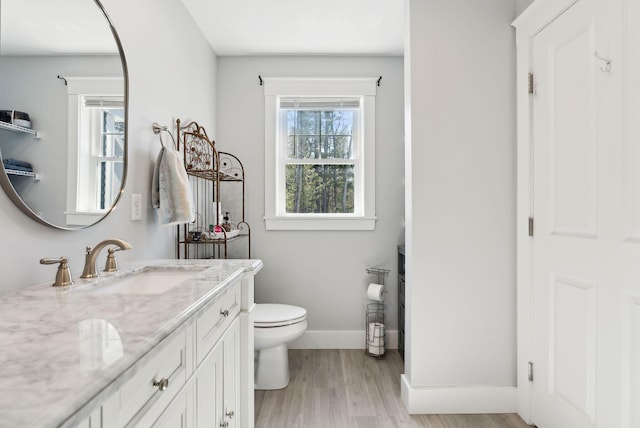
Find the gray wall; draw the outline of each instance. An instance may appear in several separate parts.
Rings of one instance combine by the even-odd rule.
[[[413,388],[468,386],[514,386],[516,382],[515,229],[515,54],[514,31],[510,25],[516,14],[514,2],[502,0],[409,0],[408,45],[405,53],[407,116],[406,172],[407,176],[407,268],[409,344],[406,372]],[[515,388],[512,405],[515,411]]]
[[[80,272],[84,261],[84,247],[109,237],[120,237],[131,242],[135,248],[119,254],[119,260],[140,260],[174,256],[173,228],[161,226],[150,204],[150,189],[153,164],[160,147],[157,137],[151,132],[151,124],[155,121],[170,126],[176,118],[197,119],[207,126],[208,130],[215,132],[215,104],[216,58],[179,0],[124,2],[120,0],[101,0],[120,36],[128,63],[130,80],[129,117],[129,174],[124,194],[117,209],[106,219],[94,227],[76,232],[60,231],[46,227],[27,218],[12,203],[4,193],[0,191],[0,232],[4,248],[0,264],[3,274],[0,284],[0,292],[46,281],[53,281],[56,269],[52,266],[40,266],[38,260],[43,257],[67,255],[73,272]],[[142,221],[130,221],[130,197],[131,193],[142,193],[144,203]],[[198,58],[198,67],[193,67],[192,58]],[[98,263],[103,264],[103,257]]]
[[[526,8],[534,2],[534,0],[515,0],[516,4],[516,15],[518,15],[523,12]]]
[[[16,177],[11,179],[21,197],[34,212],[39,213],[48,221],[61,225],[67,224],[64,214],[66,209],[67,157],[68,141],[67,86],[55,76],[90,77],[122,77],[122,68],[119,56],[42,56],[4,57],[0,61],[0,91],[2,97],[0,109],[5,109],[29,112],[33,128],[46,134],[39,140],[30,135],[1,131],[0,147],[3,158],[14,158],[28,161],[33,164],[34,170],[43,176],[39,182],[30,178]]]
[[[220,57],[218,61],[218,131],[216,140],[219,149],[236,153],[244,163],[247,176],[247,212],[252,231],[253,257],[264,259],[265,266],[256,280],[256,301],[286,303],[305,307],[308,312],[308,331],[335,330],[349,331],[364,330],[364,309],[367,302],[366,287],[374,278],[365,273],[367,267],[378,266],[390,269],[388,303],[388,329],[397,328],[396,312],[397,292],[396,246],[404,241],[403,219],[404,215],[403,158],[403,65],[401,57]],[[266,231],[264,224],[264,92],[258,81],[258,75],[273,77],[383,77],[376,99],[376,214],[378,218],[375,231]]]

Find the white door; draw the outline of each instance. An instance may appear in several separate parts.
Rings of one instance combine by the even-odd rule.
[[[636,427],[631,418],[640,404],[632,382],[638,383],[638,348],[636,339],[640,333],[640,306],[637,292],[640,288],[640,257],[638,241],[633,239],[633,227],[640,224],[640,218],[634,219],[628,197],[640,175],[626,174],[629,158],[623,131],[622,85],[623,61],[614,62],[608,72],[605,62],[595,56],[597,51],[601,57],[621,44],[614,27],[607,24],[611,18],[606,1],[580,0],[532,38],[534,89],[533,98],[533,202],[535,225],[533,244],[533,422],[541,428]]]

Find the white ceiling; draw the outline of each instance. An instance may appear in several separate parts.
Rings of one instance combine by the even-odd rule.
[[[399,0],[181,0],[215,52],[220,56],[243,55],[403,55],[404,1]]]
[[[4,55],[57,55],[80,54],[117,54],[118,50],[106,18],[93,1],[81,0],[0,0],[0,52]]]
[[[404,0],[181,0],[215,52],[220,56],[231,55],[403,55]],[[0,0],[0,52],[5,55],[114,54],[117,49],[105,17],[92,0]]]

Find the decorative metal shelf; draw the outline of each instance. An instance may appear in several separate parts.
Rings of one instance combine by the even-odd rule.
[[[202,238],[196,241],[192,240],[181,240],[180,243],[183,244],[206,244],[223,245],[225,242],[225,238],[215,239],[208,239]],[[238,235],[226,239],[226,242],[231,242],[237,240],[248,237],[250,235],[244,234]]]
[[[221,171],[207,170],[198,170],[191,168],[187,167],[186,171],[188,175],[194,176],[200,178],[211,181],[217,181],[242,182],[243,180],[233,176]]]
[[[0,121],[0,129],[4,129],[9,130],[15,132],[24,133],[33,135],[37,139],[42,139],[42,132],[28,128]]]
[[[233,154],[217,150],[215,142],[207,136],[206,130],[195,121],[183,125],[179,119],[176,122],[177,136],[176,147],[183,155],[185,171],[192,179],[190,180],[194,194],[194,204],[198,221],[194,224],[185,224],[177,227],[177,258],[203,257],[208,258],[213,251],[213,258],[227,258],[227,244],[246,238],[247,258],[251,258],[251,237],[250,226],[245,220],[245,172],[241,161]],[[209,230],[211,226],[222,226],[221,213],[229,214],[240,233],[236,234],[201,237],[194,241],[191,237],[193,232]],[[231,184],[230,190],[236,192],[229,207],[222,201],[221,186],[229,182],[240,183],[236,186]],[[158,125],[157,129],[165,129]]]

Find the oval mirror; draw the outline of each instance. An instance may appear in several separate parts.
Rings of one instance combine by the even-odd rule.
[[[101,4],[96,0],[0,0],[0,137],[0,156],[2,160],[0,183],[12,201],[29,217],[44,224],[66,230],[82,229],[99,222],[114,209],[125,185],[127,160],[127,102],[128,88],[126,63],[119,38]]]

